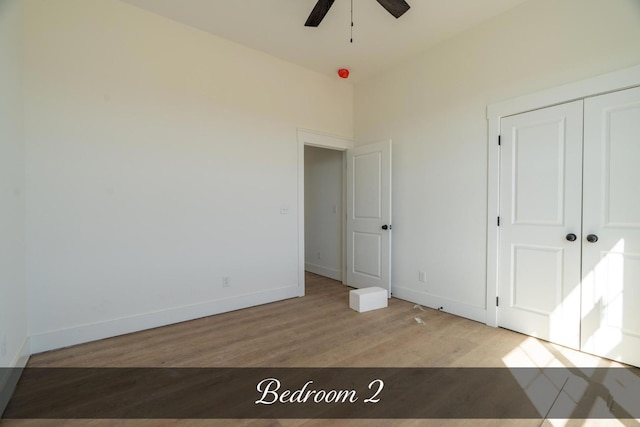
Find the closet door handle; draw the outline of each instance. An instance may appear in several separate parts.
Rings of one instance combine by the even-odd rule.
[[[577,240],[577,236],[575,234],[571,233],[566,235],[566,240],[573,242],[573,241]]]
[[[586,238],[588,242],[592,243],[596,243],[598,240],[598,236],[594,234],[589,234]]]

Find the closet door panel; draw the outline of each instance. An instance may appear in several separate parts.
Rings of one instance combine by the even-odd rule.
[[[580,244],[582,165],[582,100],[508,117],[501,120],[501,148],[499,291],[498,324],[503,327],[574,348],[579,348],[580,308]]]
[[[640,367],[640,88],[635,88],[585,99],[584,130],[583,255],[582,315],[581,350]]]

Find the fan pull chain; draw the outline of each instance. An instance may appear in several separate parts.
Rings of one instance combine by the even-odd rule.
[[[353,29],[354,25],[353,20],[353,0],[351,0],[351,25],[350,29],[351,33],[350,43],[353,43]]]

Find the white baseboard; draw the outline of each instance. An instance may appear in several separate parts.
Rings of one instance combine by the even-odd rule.
[[[325,277],[328,277],[335,280],[342,281],[342,272],[339,270],[326,267],[310,263],[305,263],[305,270]]]
[[[33,354],[111,337],[186,321],[282,300],[299,296],[298,284],[286,287],[218,300],[208,301],[192,305],[174,308],[91,324],[31,335],[31,350]]]
[[[396,286],[392,286],[392,295],[394,297],[435,309],[442,307],[442,311],[482,323],[486,323],[486,309],[470,305],[445,298],[418,291],[412,289],[404,288]]]
[[[26,338],[23,344],[9,367],[4,368],[0,368],[0,419],[7,406],[19,380],[23,370],[27,363],[30,355],[30,339]]]

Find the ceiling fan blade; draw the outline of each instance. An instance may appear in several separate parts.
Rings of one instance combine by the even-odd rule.
[[[406,1],[402,0],[377,0],[379,4],[387,10],[391,14],[396,18],[398,18],[404,14],[408,9],[409,11],[410,5]]]
[[[321,22],[333,4],[335,0],[318,0],[316,4],[305,23],[305,26],[310,27],[317,27]]]

